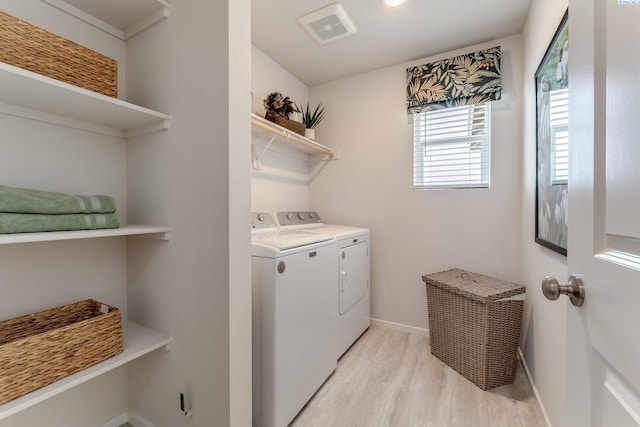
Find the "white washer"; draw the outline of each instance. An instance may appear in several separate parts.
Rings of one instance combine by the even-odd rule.
[[[334,310],[337,314],[336,345],[335,355],[338,359],[362,334],[370,325],[370,231],[366,228],[338,225],[324,224],[317,212],[277,212],[277,218],[282,230],[305,230],[331,236],[336,239],[336,257],[338,261],[338,279],[334,289],[337,289],[334,305]]]
[[[335,354],[335,322],[333,285],[337,279],[338,262],[335,256],[335,240],[332,236],[313,233],[306,230],[279,230],[270,214],[255,212],[252,216],[252,278],[253,300],[253,425],[264,427],[286,427],[337,366]]]

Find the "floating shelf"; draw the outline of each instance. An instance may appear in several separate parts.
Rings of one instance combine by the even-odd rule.
[[[119,137],[126,138],[158,130],[169,128],[170,116],[156,111],[65,83],[51,78],[0,62],[0,112],[9,114],[77,128]]]
[[[126,40],[158,22],[169,17],[170,5],[167,0],[81,0],[41,0],[89,24],[122,40]]]
[[[261,157],[268,149],[271,144],[275,140],[284,143],[297,149],[309,153],[320,153],[334,158],[335,154],[332,149],[315,141],[305,137],[252,113],[251,116],[251,125],[264,133],[269,133],[273,138],[267,147],[255,160],[259,163]]]
[[[173,338],[165,334],[128,321],[123,321],[124,352],[77,373],[62,379],[43,388],[34,391],[0,406],[0,419],[4,419],[48,399],[119,367],[162,347],[168,350]]]
[[[111,237],[118,236],[136,236],[154,238],[162,240],[169,240],[171,228],[167,226],[135,225],[124,225],[115,229],[86,230],[72,231],[48,232],[5,234],[0,234],[0,244],[9,244],[54,241],[81,239]]]

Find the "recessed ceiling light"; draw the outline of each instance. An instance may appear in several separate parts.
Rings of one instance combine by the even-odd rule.
[[[384,2],[387,6],[394,7],[401,5],[403,2],[404,4],[404,0],[384,0]]]

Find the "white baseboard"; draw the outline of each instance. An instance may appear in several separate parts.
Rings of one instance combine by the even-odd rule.
[[[125,412],[117,417],[102,425],[101,427],[118,427],[122,425],[124,423],[128,421],[127,413]]]
[[[391,322],[378,319],[371,318],[371,325],[383,327],[416,334],[429,337],[429,330],[412,326]]]
[[[151,423],[142,417],[134,412],[128,411],[111,420],[101,427],[118,427],[127,422],[134,427],[156,427]]]
[[[155,427],[152,423],[142,417],[138,414],[134,413],[136,412],[129,411],[128,416],[128,422],[134,427]]]
[[[547,426],[552,427],[551,423],[545,408],[541,399],[534,381],[532,377],[528,367],[526,361],[520,348],[519,347],[518,351],[520,359],[521,360],[527,376],[532,387],[537,401]]]

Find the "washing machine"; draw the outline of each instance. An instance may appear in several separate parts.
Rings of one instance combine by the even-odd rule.
[[[325,224],[317,212],[293,212],[289,211],[276,213],[281,230],[303,230],[331,236],[336,240],[335,255],[338,261],[338,274],[334,289],[334,310],[337,314],[336,343],[335,351],[336,359],[342,356],[347,349],[355,342],[370,325],[370,231],[366,228],[329,224]]]
[[[253,387],[253,425],[263,427],[286,427],[336,368],[337,362],[334,351],[336,335],[336,321],[333,286],[337,279],[338,261],[335,256],[336,244],[332,236],[300,229],[279,229],[274,219],[269,213],[252,213],[252,245]]]

